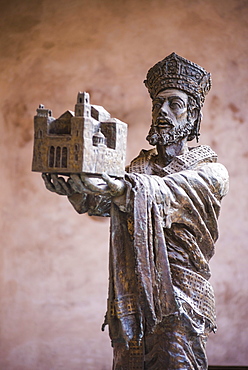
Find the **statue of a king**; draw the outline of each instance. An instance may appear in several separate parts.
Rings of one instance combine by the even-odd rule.
[[[59,194],[66,195],[77,212],[111,217],[109,281],[108,307],[103,327],[108,324],[114,353],[113,370],[149,369],[186,370],[207,369],[207,361],[205,349],[207,338],[210,332],[216,330],[214,294],[209,281],[210,276],[209,261],[214,253],[214,245],[218,236],[217,220],[220,210],[220,203],[228,190],[228,174],[223,165],[217,163],[217,154],[208,146],[188,147],[187,142],[194,139],[198,140],[201,118],[201,111],[205,98],[211,87],[211,76],[201,67],[173,53],[150,68],[144,82],[152,98],[152,123],[146,140],[155,148],[142,151],[127,167],[124,179],[111,178],[107,175],[93,177],[85,174],[71,175],[67,181],[58,175],[42,174],[48,189]]]

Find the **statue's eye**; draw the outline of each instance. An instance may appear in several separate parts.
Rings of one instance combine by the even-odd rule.
[[[155,106],[154,104],[152,109],[155,110],[160,108],[159,104],[155,104]]]
[[[164,99],[159,97],[157,97],[157,98],[153,100],[152,112],[153,111],[159,110],[162,106],[164,102]]]
[[[158,102],[156,102],[155,104],[154,102],[152,109],[153,111],[158,110],[160,109],[162,104]]]
[[[173,109],[180,109],[184,108],[184,107],[183,103],[177,100],[174,100],[170,102],[170,108]]]

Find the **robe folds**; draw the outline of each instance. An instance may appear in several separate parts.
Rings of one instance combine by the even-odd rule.
[[[110,275],[108,322],[110,326],[110,334],[113,340],[123,340],[127,342],[135,338],[141,339],[145,333],[152,333],[157,325],[167,315],[180,313],[184,302],[192,310],[206,318],[213,329],[215,325],[215,319],[213,290],[208,282],[210,277],[209,262],[214,253],[214,243],[218,236],[217,220],[220,209],[220,200],[225,195],[227,188],[227,174],[225,169],[222,165],[215,163],[203,164],[195,170],[186,170],[175,173],[162,178],[155,175],[138,174],[132,173],[126,175],[127,190],[126,194],[113,202],[111,212]]]
[[[219,214],[221,200],[228,190],[228,174],[224,166],[218,163],[216,154],[207,146],[190,148],[188,153],[175,157],[168,166],[161,168],[156,164],[156,154],[154,150],[141,152],[139,156],[132,161],[125,176],[126,191],[122,196],[113,198],[109,203],[105,197],[96,201],[84,200],[78,211],[88,209],[89,214],[108,214],[107,204],[111,204],[110,214],[111,222],[109,264],[109,288],[108,307],[103,327],[109,324],[109,331],[114,349],[114,370],[134,369],[207,369],[207,362],[205,352],[206,336],[216,328],[214,293],[209,281],[210,276],[209,261],[214,253],[214,244],[218,237],[217,221]]]

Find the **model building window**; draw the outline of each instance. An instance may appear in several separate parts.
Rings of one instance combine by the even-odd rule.
[[[49,167],[52,168],[56,167],[57,168],[67,168],[68,152],[67,146],[62,148],[62,151],[60,146],[57,147],[51,146],[49,152],[49,158],[48,163],[49,161]]]
[[[58,146],[56,149],[55,165],[55,167],[59,167],[58,168],[62,166],[60,166],[61,158],[61,147]]]
[[[67,168],[67,147],[63,147],[62,150],[62,166],[60,167],[64,168]]]
[[[49,167],[54,167],[54,162],[55,150],[54,146],[52,146],[50,147],[49,156]]]

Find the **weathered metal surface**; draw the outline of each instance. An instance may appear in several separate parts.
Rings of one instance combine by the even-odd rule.
[[[221,201],[228,191],[228,175],[226,169],[217,162],[217,156],[210,147],[203,145],[191,148],[186,143],[194,138],[198,139],[201,119],[201,108],[211,85],[210,75],[201,67],[173,53],[149,70],[145,83],[153,100],[152,123],[147,138],[150,144],[157,147],[151,150],[142,150],[126,169],[126,176],[122,179],[71,174],[67,182],[61,177],[47,173],[42,175],[47,189],[62,195],[66,195],[77,212],[92,215],[111,216],[109,283],[108,307],[103,327],[108,325],[114,353],[113,370],[156,369],[183,370],[207,370],[206,343],[209,334],[216,330],[214,292],[209,282],[210,274],[209,262],[214,253],[214,245],[218,237],[218,219]],[[101,140],[103,135],[99,132],[94,140]]]

